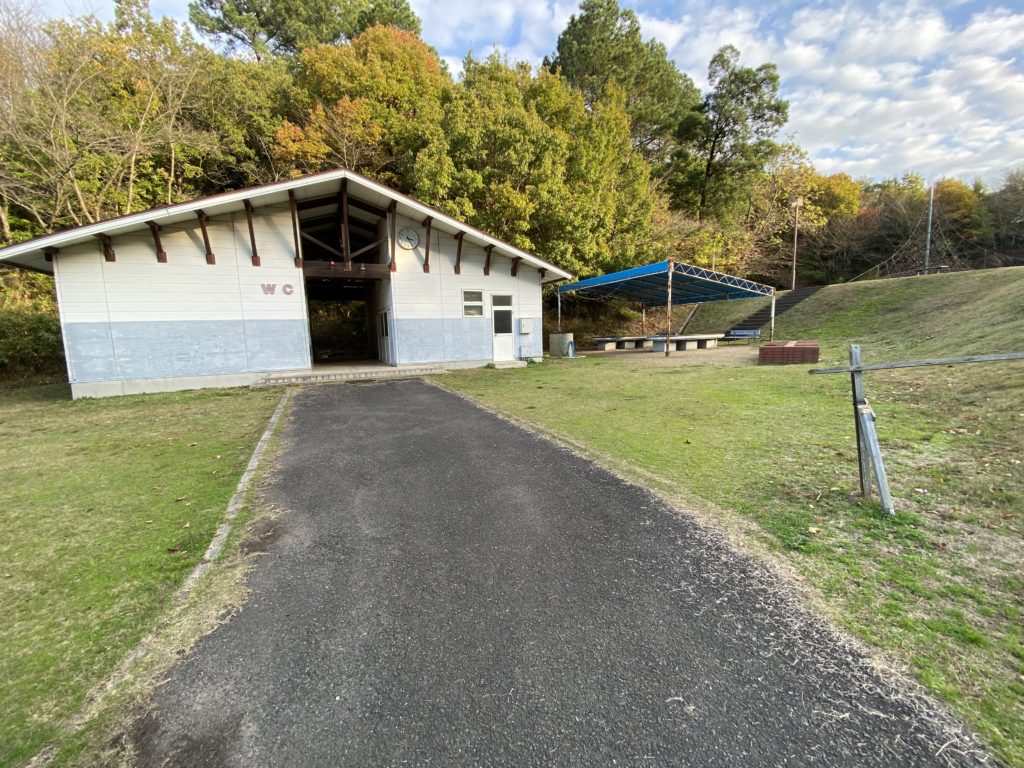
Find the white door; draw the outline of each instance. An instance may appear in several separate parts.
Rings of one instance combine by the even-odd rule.
[[[377,333],[378,331],[378,353],[380,361],[391,365],[391,350],[388,311],[378,313]]]
[[[515,359],[515,341],[512,295],[493,295],[492,300],[493,340],[493,361],[503,361]]]

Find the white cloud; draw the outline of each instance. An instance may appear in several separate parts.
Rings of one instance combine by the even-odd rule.
[[[1024,40],[1024,13],[1014,13],[1006,9],[1001,8],[984,11],[974,15],[967,26],[952,42],[955,50],[968,52],[983,51],[993,55],[1013,53],[1019,54]]]
[[[695,2],[685,2],[671,24],[649,9],[641,19],[646,33],[672,43],[671,52],[678,64],[703,86],[706,63],[717,48],[729,42],[740,48],[744,64],[777,63],[784,96],[791,102],[788,128],[823,171],[880,177],[916,170],[926,175],[984,176],[994,181],[1009,168],[1024,162],[1024,71],[1024,13],[998,8],[971,12],[967,7],[957,8],[961,21],[917,0],[906,2],[855,0],[819,3],[796,10],[787,18],[765,16],[748,0],[744,6],[697,8]]]

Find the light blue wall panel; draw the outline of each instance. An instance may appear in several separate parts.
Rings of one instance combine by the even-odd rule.
[[[532,333],[524,335],[520,333],[518,336],[518,357],[522,359],[536,357],[543,357],[542,322],[542,318],[525,318],[532,325]],[[523,320],[518,321],[521,324]]]
[[[399,349],[399,363],[451,362],[491,360],[493,356],[492,321],[489,317],[475,318],[464,318],[438,319],[398,319],[395,323]],[[533,333],[527,335],[517,334],[516,351],[519,358],[543,356],[542,327],[540,317],[532,320]]]
[[[65,329],[72,374],[76,382],[108,381],[122,379],[174,378],[264,371],[306,369],[309,365],[308,331],[303,320],[176,321],[108,323],[69,323]]]
[[[96,323],[68,323],[63,329],[69,364],[69,373],[74,381],[106,381],[118,378],[112,343],[109,323],[100,322]]]
[[[286,370],[300,370],[309,368],[311,364],[310,351],[309,330],[305,321],[300,319],[293,320],[246,320],[244,325],[248,363],[248,370],[254,372]]]
[[[399,351],[398,364],[429,362],[450,362],[490,360],[492,356],[491,322],[488,317],[475,318],[421,319],[396,319],[395,330]]]
[[[442,321],[437,319],[396,319],[394,323],[400,363],[442,362],[447,361]]]
[[[440,320],[447,360],[453,362],[491,360],[493,356],[492,320],[488,317],[457,317]]]
[[[232,321],[178,321],[124,322],[110,323],[118,378],[131,379],[168,378],[247,372],[245,342],[242,320]]]

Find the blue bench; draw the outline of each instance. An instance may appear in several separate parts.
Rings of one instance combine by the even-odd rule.
[[[758,329],[730,329],[726,334],[722,340],[724,341],[743,340],[751,341],[752,340],[759,340],[761,331]]]

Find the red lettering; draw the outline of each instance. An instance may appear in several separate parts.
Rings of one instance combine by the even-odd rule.
[[[262,290],[265,295],[274,295],[276,290],[276,284],[262,284]]]

